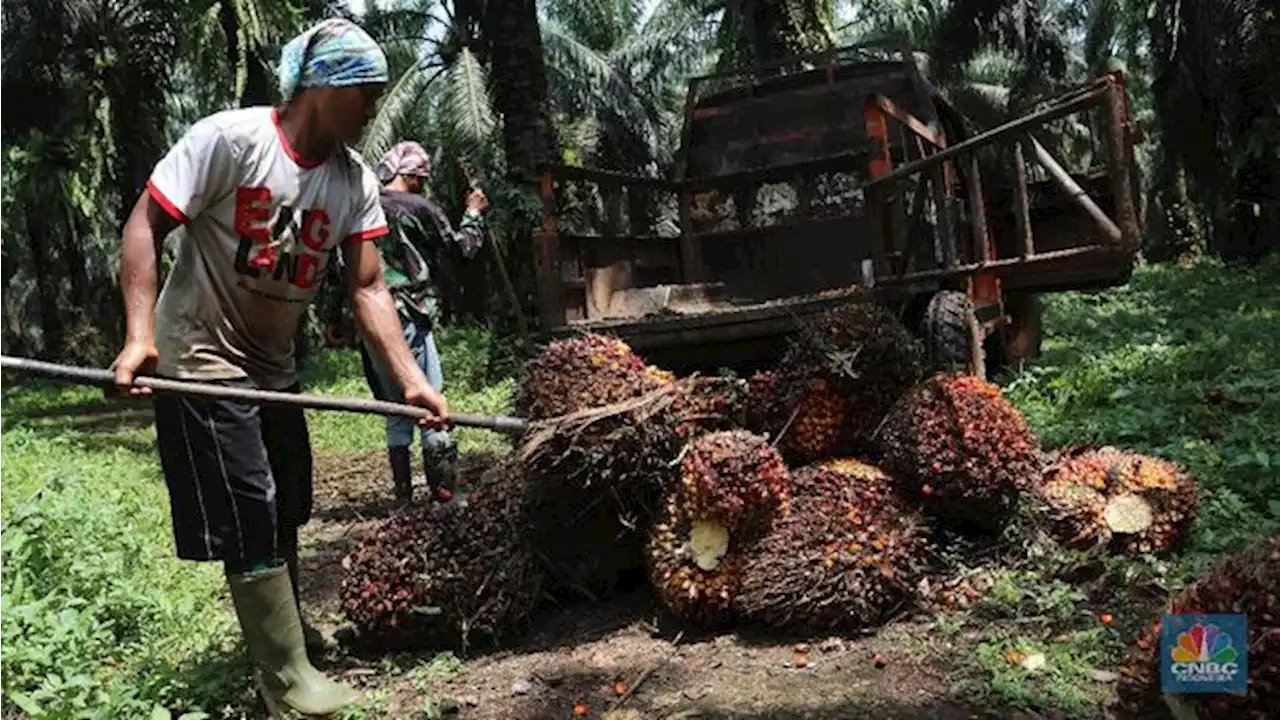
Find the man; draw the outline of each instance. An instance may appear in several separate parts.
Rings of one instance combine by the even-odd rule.
[[[465,257],[472,258],[484,242],[483,214],[489,202],[481,190],[471,191],[464,216],[456,231],[439,203],[422,195],[430,167],[430,156],[419,143],[404,140],[392,148],[377,165],[378,179],[384,183],[379,197],[390,226],[389,236],[378,241],[384,276],[396,301],[405,339],[435,390],[442,390],[442,368],[432,332],[437,318],[437,305],[431,274],[433,261],[445,249],[445,243],[456,241]],[[424,475],[433,500],[449,500],[454,489],[456,445],[446,432],[422,428],[421,433]],[[388,455],[397,501],[406,505],[412,501],[411,456],[413,425],[402,417],[386,417]],[[360,346],[367,382],[376,398],[401,403],[401,396],[385,365],[376,360],[366,339]],[[342,344],[341,301],[325,303],[328,309],[327,338],[331,344]]]
[[[373,40],[351,22],[328,19],[285,45],[279,70],[282,105],[224,111],[196,122],[157,166],[124,227],[121,277],[127,317],[127,343],[114,363],[116,387],[138,397],[150,392],[131,385],[137,373],[273,390],[298,391],[293,342],[301,313],[314,297],[333,248],[341,245],[355,319],[409,402],[435,413],[424,425],[442,428],[449,418],[446,400],[431,386],[404,341],[373,242],[388,232],[373,173],[347,145],[358,139],[388,79],[386,58]],[[242,631],[255,665],[255,680],[273,716],[283,707],[308,715],[333,713],[356,698],[356,693],[321,674],[309,661],[297,598],[297,529],[309,520],[311,508],[311,452],[302,410],[162,395],[154,397],[158,451],[170,498],[177,556],[185,560],[222,562]],[[156,302],[158,244],[180,223],[186,227],[172,271]]]

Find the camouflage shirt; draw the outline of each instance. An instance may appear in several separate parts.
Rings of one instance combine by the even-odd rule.
[[[450,242],[457,243],[465,257],[472,258],[482,245],[484,238],[484,222],[482,214],[468,211],[455,229],[441,205],[433,199],[417,194],[383,188],[379,197],[388,221],[389,232],[378,244],[384,279],[394,299],[402,321],[408,320],[429,327],[435,324],[437,311],[436,289],[432,277],[432,266]],[[318,312],[324,322],[331,324],[341,322],[347,313],[340,268],[341,262],[332,262]]]

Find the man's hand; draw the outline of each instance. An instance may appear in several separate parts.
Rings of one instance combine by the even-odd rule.
[[[482,190],[477,188],[472,190],[467,199],[467,209],[479,212],[485,212],[490,206],[489,200]]]
[[[150,396],[152,392],[151,388],[133,386],[135,375],[148,373],[153,370],[158,359],[158,351],[154,343],[143,341],[129,341],[112,364],[116,389],[117,393],[138,397]]]
[[[410,386],[404,389],[405,404],[428,408],[433,413],[434,417],[419,418],[417,422],[419,426],[427,429],[438,430],[447,428],[449,424],[449,410],[447,402],[444,396],[430,385],[425,379],[421,382]]]

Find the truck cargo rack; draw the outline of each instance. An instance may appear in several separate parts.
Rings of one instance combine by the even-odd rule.
[[[542,226],[535,239],[538,303],[543,331],[555,335],[587,330],[618,333],[639,350],[721,343],[774,343],[801,318],[868,290],[889,302],[946,289],[966,291],[985,334],[1009,322],[1002,299],[1008,291],[1039,292],[1113,285],[1127,281],[1140,243],[1129,114],[1122,73],[1111,73],[1054,96],[1013,121],[949,143],[955,111],[922,80],[911,50],[899,42],[901,62],[849,67],[835,65],[836,54],[819,55],[803,77],[783,77],[700,96],[701,77],[690,84],[684,144],[675,180],[563,165],[547,165],[541,170]],[[1088,155],[1090,167],[1068,171],[1054,156],[1047,124],[1084,115],[1090,144],[1100,140],[1105,149]],[[802,128],[789,133],[786,118],[761,116],[760,103],[788,103],[801,96],[835,117],[824,128],[803,117]],[[758,155],[750,138],[766,139],[773,155]],[[695,158],[689,148],[714,137],[720,145],[701,147]],[[825,149],[818,157],[803,157],[805,147]]]

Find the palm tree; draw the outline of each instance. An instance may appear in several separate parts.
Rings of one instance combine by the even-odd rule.
[[[6,161],[3,175],[7,198],[19,212],[6,215],[3,240],[6,256],[23,264],[39,308],[18,308],[9,312],[35,311],[40,317],[39,334],[29,333],[21,343],[46,354],[61,352],[65,334],[76,326],[96,329],[109,339],[118,334],[118,297],[106,291],[114,285],[116,233],[125,210],[138,196],[153,165],[163,151],[166,99],[171,81],[169,70],[177,59],[179,4],[170,0],[62,0],[43,4],[4,0],[3,94],[12,112],[4,116],[3,133]],[[85,352],[90,343],[81,340],[72,347]]]
[[[669,167],[683,119],[681,113],[686,79],[708,69],[713,55],[708,51],[714,28],[703,7],[688,0],[659,0],[645,16],[646,3],[631,0],[547,0],[542,25],[551,102],[570,139],[570,146],[580,151],[590,165],[620,170],[658,173]]]
[[[1211,0],[1150,3],[1147,12],[1154,75],[1153,90],[1158,115],[1165,175],[1179,181],[1184,171],[1188,189],[1203,200],[1208,210],[1210,249],[1231,259],[1254,260],[1280,245],[1280,159],[1280,80],[1271,63],[1276,47],[1280,47],[1280,13],[1274,3],[1261,0]]]

